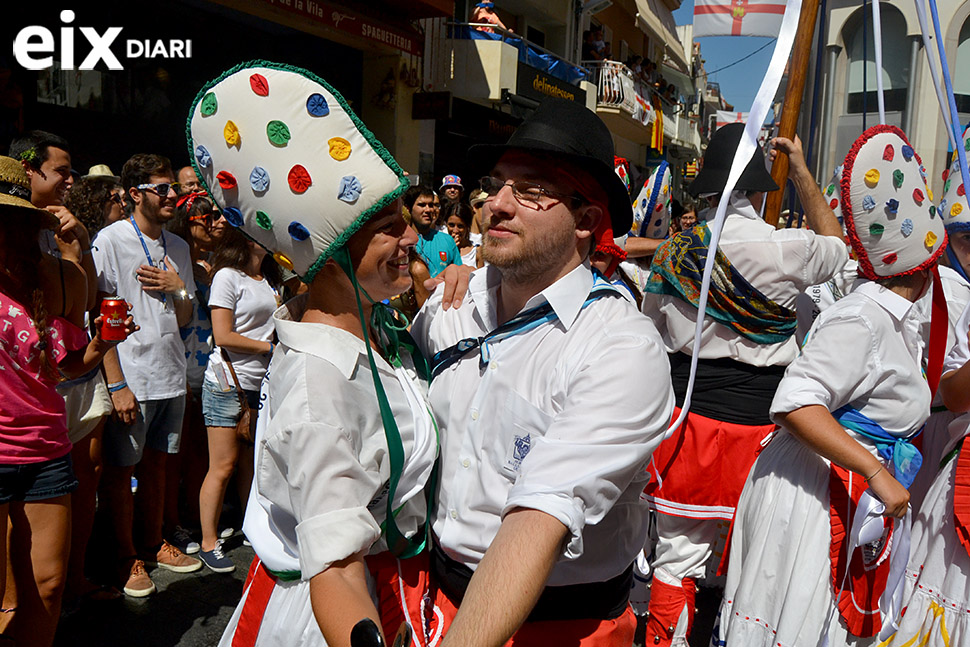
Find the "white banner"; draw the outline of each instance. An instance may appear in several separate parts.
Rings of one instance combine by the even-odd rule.
[[[697,38],[707,36],[754,36],[777,37],[779,32],[786,4],[778,0],[695,0],[693,37]]]
[[[716,113],[716,129],[719,129],[724,126],[731,123],[747,123],[749,112],[731,112],[718,110]]]

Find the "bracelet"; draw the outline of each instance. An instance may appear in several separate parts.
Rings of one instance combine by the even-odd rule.
[[[268,354],[273,354],[273,353],[275,349],[275,343],[271,342],[270,343],[270,349],[268,352]]]
[[[865,482],[869,484],[870,480],[880,473],[884,468],[884,466],[880,466],[878,470],[868,477],[865,478]]]
[[[123,381],[108,384],[108,390],[112,393],[117,392],[123,389],[128,387],[127,382],[123,380]]]
[[[89,247],[82,251],[82,257],[85,255],[92,255],[93,253],[93,247]]]

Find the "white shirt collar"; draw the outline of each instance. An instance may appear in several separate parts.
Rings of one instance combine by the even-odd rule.
[[[725,216],[737,215],[754,220],[763,220],[760,211],[754,207],[743,191],[732,192]],[[712,222],[716,214],[717,207],[711,207],[698,212],[698,220],[702,222]]]
[[[529,299],[522,310],[530,309],[548,301],[564,328],[568,330],[575,321],[592,288],[594,280],[589,264],[584,262],[551,285]],[[473,273],[468,287],[474,304],[487,329],[492,330],[497,327],[497,291],[501,281],[501,271],[490,264],[484,270]]]
[[[743,191],[734,191],[731,195],[727,211],[727,215],[739,215],[749,219],[758,220],[762,220],[759,210],[754,207]]]
[[[367,353],[363,340],[348,332],[322,323],[301,322],[300,319],[305,311],[308,295],[304,294],[292,299],[277,309],[273,316],[276,330],[280,343],[293,350],[319,357],[334,365],[347,380],[351,378],[361,355]],[[376,353],[374,358],[380,362]]]
[[[902,321],[909,313],[914,303],[874,281],[865,279],[857,279],[852,291],[861,293],[875,302],[888,312],[898,321]]]

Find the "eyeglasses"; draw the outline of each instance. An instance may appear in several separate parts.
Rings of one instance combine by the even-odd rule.
[[[547,210],[560,202],[571,201],[575,203],[582,203],[583,199],[576,195],[572,195],[551,191],[536,183],[525,181],[508,181],[504,182],[491,176],[485,176],[480,179],[481,190],[487,194],[487,199],[493,198],[506,186],[510,186],[513,196],[518,203],[524,206],[539,210]]]
[[[120,206],[124,206],[124,199],[120,193],[111,193],[109,196],[109,200],[119,205]]]
[[[222,213],[216,210],[211,210],[211,211],[200,213],[189,217],[189,222],[204,221],[205,224],[210,225],[222,218]]]
[[[173,183],[149,183],[137,185],[135,188],[139,190],[149,190],[155,193],[161,197],[167,197],[170,191],[173,190],[177,193],[181,185],[177,182]]]

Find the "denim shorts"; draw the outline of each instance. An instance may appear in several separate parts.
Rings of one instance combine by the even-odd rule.
[[[8,464],[0,465],[0,505],[11,501],[32,502],[55,498],[72,492],[79,486],[73,471],[71,453],[60,458],[30,464]]]
[[[181,395],[172,398],[139,402],[136,420],[131,426],[117,419],[111,419],[107,422],[103,437],[103,456],[106,463],[113,466],[126,467],[137,465],[140,461],[145,447],[168,454],[175,454],[179,452],[186,397]]]
[[[225,427],[234,428],[239,420],[241,413],[241,407],[235,386],[230,386],[230,391],[222,391],[217,384],[207,380],[203,383],[202,392],[202,404],[204,420],[207,427]],[[259,407],[259,390],[244,390],[243,392],[250,407],[255,412]]]

